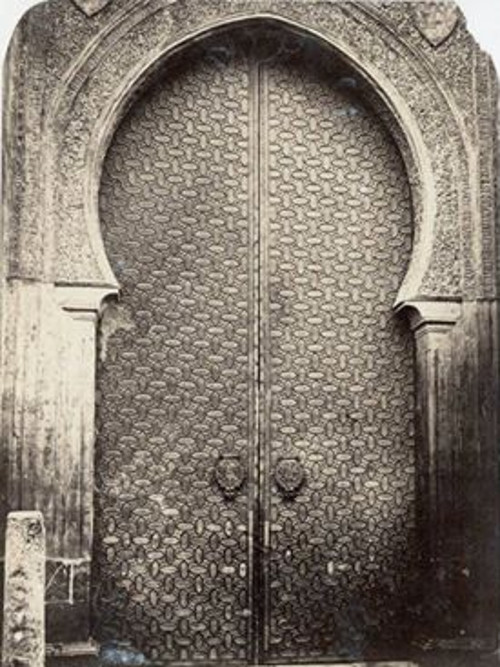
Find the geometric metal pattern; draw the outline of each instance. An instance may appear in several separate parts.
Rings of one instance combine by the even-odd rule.
[[[101,189],[101,219],[108,256],[123,289],[121,303],[104,318],[98,379],[98,426],[96,472],[95,634],[101,639],[128,639],[153,659],[172,662],[304,661],[368,655],[387,627],[398,628],[399,607],[405,599],[405,572],[414,555],[415,494],[413,349],[411,335],[391,310],[411,252],[411,202],[403,162],[389,135],[357,89],[358,83],[330,53],[322,53],[279,30],[261,40],[249,28],[213,37],[173,61],[137,101],[117,131],[106,160]]]
[[[414,555],[414,385],[413,336],[391,309],[410,257],[412,236],[410,195],[403,163],[393,142],[371,108],[360,100],[357,80],[339,71],[339,65],[307,48],[267,70],[268,100],[267,136],[269,201],[267,205],[268,248],[268,290],[265,319],[269,320],[264,371],[267,396],[266,433],[270,472],[282,457],[297,457],[305,468],[306,481],[292,503],[285,501],[267,478],[265,514],[270,518],[269,538],[270,561],[267,573],[267,656],[284,661],[365,655],[386,630],[399,634],[398,609],[409,601],[405,587]]]
[[[122,289],[121,305],[132,325],[114,332],[106,342],[106,356],[99,366],[98,390],[96,584],[95,633],[102,639],[129,640],[153,659],[187,661],[244,661],[248,660],[250,615],[250,506],[245,492],[227,502],[213,475],[221,455],[236,455],[247,461],[253,404],[248,325],[253,300],[249,287],[249,247],[248,84],[244,67],[226,66],[216,51],[169,66],[161,82],[142,96],[120,126],[107,157],[101,192],[101,212],[106,248]]]

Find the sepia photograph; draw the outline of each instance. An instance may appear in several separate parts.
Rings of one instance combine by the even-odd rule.
[[[500,0],[0,0],[2,168],[0,319],[0,657],[2,667],[500,667],[500,267],[499,146]]]

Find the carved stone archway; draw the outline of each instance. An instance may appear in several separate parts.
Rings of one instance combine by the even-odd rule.
[[[418,409],[420,436],[420,490],[424,508],[421,523],[427,573],[422,608],[429,629],[421,644],[432,653],[452,652],[491,653],[496,649],[498,530],[498,233],[495,177],[497,85],[492,63],[469,36],[458,8],[444,3],[430,13],[427,2],[378,5],[369,3],[295,2],[275,0],[214,1],[128,0],[124,3],[51,0],[29,12],[16,31],[9,53],[6,90],[4,160],[4,269],[2,291],[2,455],[6,464],[4,509],[42,510],[46,519],[52,590],[48,590],[49,641],[71,644],[88,641],[89,594],[92,542],[96,322],[105,299],[120,290],[107,260],[99,228],[98,191],[106,148],[135,93],[160,63],[182,46],[227,25],[250,21],[272,21],[313,36],[338,52],[367,83],[401,150],[412,188],[415,239],[412,261],[394,307],[408,310],[417,341]]]

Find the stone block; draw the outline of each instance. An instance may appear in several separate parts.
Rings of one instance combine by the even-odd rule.
[[[42,514],[38,512],[15,512],[8,515],[5,562],[4,585],[4,611],[2,667],[43,667],[45,656],[45,613],[44,609],[45,589],[45,532]]]

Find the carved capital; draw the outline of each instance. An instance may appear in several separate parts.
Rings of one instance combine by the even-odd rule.
[[[113,287],[85,286],[58,286],[56,289],[56,297],[59,304],[62,309],[73,312],[91,312],[100,313],[104,302],[107,298],[118,294],[118,288]]]
[[[407,301],[398,306],[397,311],[399,312],[404,310],[407,314],[411,329],[414,333],[416,337],[430,332],[437,333],[448,333],[458,320],[462,310],[460,301],[434,300],[436,301]]]

